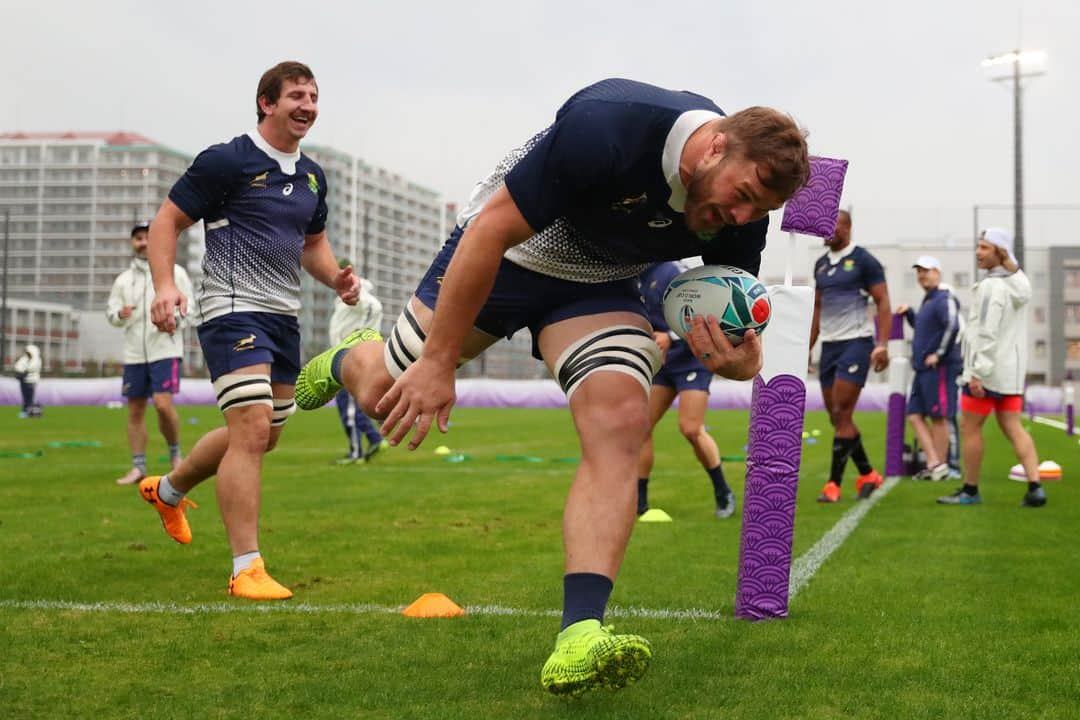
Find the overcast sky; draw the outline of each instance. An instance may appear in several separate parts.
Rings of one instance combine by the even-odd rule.
[[[308,139],[355,154],[442,193],[448,201],[462,201],[505,151],[549,123],[557,107],[575,90],[602,77],[623,76],[708,95],[728,112],[759,103],[787,111],[809,130],[811,152],[850,160],[844,203],[855,209],[855,237],[866,244],[917,239],[952,241],[969,236],[974,203],[1011,203],[1013,187],[1011,90],[989,80],[979,61],[1020,45],[1049,52],[1047,75],[1031,80],[1024,95],[1026,199],[1028,203],[1080,203],[1080,3],[1075,0],[911,0],[903,3],[845,0],[749,2],[524,1],[304,2],[209,2],[0,0],[3,66],[9,68],[0,109],[0,131],[133,130],[190,154],[254,127],[254,91],[261,72],[281,59],[300,59],[314,68],[320,88],[320,116]],[[1028,214],[1029,241],[1037,242],[1048,213]],[[1010,213],[994,217],[1011,227]]]

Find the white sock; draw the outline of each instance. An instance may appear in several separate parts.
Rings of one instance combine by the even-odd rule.
[[[251,566],[254,560],[261,557],[261,553],[257,550],[233,557],[233,575],[234,577]]]
[[[167,504],[174,506],[178,506],[181,501],[185,496],[185,493],[179,491],[171,484],[167,474],[161,478],[158,487],[158,497]]]

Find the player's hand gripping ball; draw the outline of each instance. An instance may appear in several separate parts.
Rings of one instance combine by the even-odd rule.
[[[705,265],[685,271],[672,280],[663,297],[664,316],[670,328],[684,339],[689,332],[695,315],[716,317],[722,330],[733,345],[740,344],[746,331],[753,328],[759,336],[767,326],[771,317],[771,302],[766,287],[753,275],[736,267],[725,265]]]

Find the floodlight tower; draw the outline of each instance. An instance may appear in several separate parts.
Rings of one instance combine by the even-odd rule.
[[[1022,114],[1022,90],[1021,79],[1045,74],[1047,54],[1044,50],[1018,50],[986,58],[980,64],[986,69],[991,80],[995,82],[1011,82],[1013,91],[1014,135],[1014,232],[1015,243],[1014,252],[1019,264],[1023,265],[1024,236],[1023,189]]]

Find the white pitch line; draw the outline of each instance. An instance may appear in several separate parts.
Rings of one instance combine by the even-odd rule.
[[[342,614],[400,614],[406,606],[391,606],[372,604],[328,604],[324,605],[303,603],[246,604],[210,603],[188,605],[156,602],[133,603],[123,602],[106,602],[86,603],[52,600],[7,600],[0,600],[0,609],[69,611],[95,613],[191,615],[240,614],[268,614],[273,613],[296,614],[333,613]],[[606,610],[606,617],[688,620],[717,620],[730,619],[729,615],[718,611],[695,608],[685,609],[662,609],[612,606]],[[493,605],[464,606],[465,614],[486,616],[560,617],[562,612],[557,610],[527,609]]]
[[[789,600],[793,599],[806,585],[817,571],[857,527],[863,518],[877,502],[884,498],[892,488],[900,482],[900,477],[891,477],[866,500],[861,501],[845,513],[835,525],[818,541],[792,564],[789,583]]]
[[[283,603],[261,604],[206,603],[189,605],[155,602],[130,603],[109,601],[90,603],[54,600],[28,600],[0,599],[0,609],[71,611],[97,613],[189,615],[285,613],[292,614],[334,613],[339,614],[400,614],[406,606],[393,606],[373,604],[333,604]],[[871,497],[848,510],[830,530],[805,553],[793,562],[790,573],[789,599],[793,599],[831,555],[857,527],[865,515],[901,480],[891,476]],[[697,621],[731,619],[730,614],[698,608],[677,609],[610,606],[605,613],[607,617],[660,619]],[[464,606],[467,614],[485,616],[559,617],[561,613],[557,610],[530,609],[493,605]]]
[[[1033,416],[1032,420],[1037,423],[1045,425],[1064,431],[1068,430],[1066,423],[1049,418],[1038,416]]]

